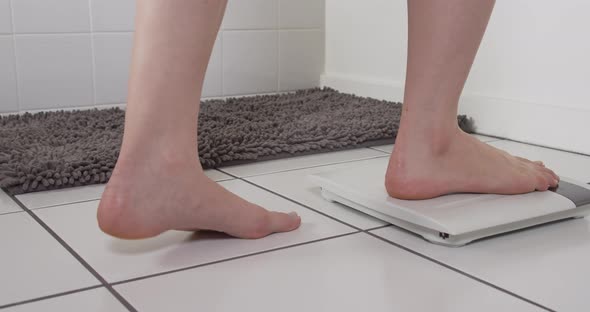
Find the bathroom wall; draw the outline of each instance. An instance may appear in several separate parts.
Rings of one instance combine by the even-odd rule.
[[[134,27],[133,22],[135,1],[129,0],[0,0],[0,113],[115,105],[126,102],[128,72]],[[324,67],[324,0],[229,0],[227,11],[210,62],[203,91],[203,97],[215,97],[267,93],[318,86],[320,76]]]
[[[521,141],[590,154],[590,140],[586,137],[590,132],[590,61],[589,20],[590,2],[579,0],[560,2],[515,0],[497,2],[490,23],[466,86],[460,105],[460,112],[475,117],[479,132]],[[323,84],[348,92],[398,101],[402,101],[405,74],[407,30],[406,0],[326,0],[326,64],[325,73],[322,77]]]

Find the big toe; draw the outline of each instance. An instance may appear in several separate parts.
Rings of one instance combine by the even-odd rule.
[[[300,226],[301,220],[297,214],[293,212],[289,214],[285,213],[265,210],[264,212],[250,215],[249,220],[242,220],[241,226],[233,227],[224,232],[236,237],[250,239],[255,239],[262,238],[274,233],[291,231],[296,229]]]

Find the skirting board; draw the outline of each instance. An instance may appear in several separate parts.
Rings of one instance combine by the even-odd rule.
[[[578,109],[499,98],[480,95],[466,91],[462,95],[459,108],[459,114],[464,114],[474,118],[477,133],[488,135],[569,151],[590,155],[590,140],[587,136],[590,132],[590,109]],[[347,93],[353,93],[357,95],[392,101],[403,101],[403,84],[394,80],[379,79],[337,74],[324,74],[321,78],[321,87],[326,86]]]

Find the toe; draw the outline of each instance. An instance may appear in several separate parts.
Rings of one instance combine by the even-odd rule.
[[[550,188],[557,186],[558,181],[554,178],[552,174],[544,170],[540,173],[537,176],[537,185],[536,189],[539,191],[545,191],[549,189]]]
[[[247,223],[248,225],[242,233],[231,234],[241,238],[256,239],[265,237],[273,233],[291,231],[299,227],[301,220],[297,214],[293,212],[289,214],[280,212],[270,211],[263,210],[264,212],[253,217],[251,221]]]
[[[248,205],[242,207],[239,212],[232,221],[227,223],[222,231],[228,234],[239,238],[256,239],[264,237],[277,232],[286,232],[294,230],[299,227],[301,220],[299,216],[293,212],[288,214],[280,212],[269,211],[255,204],[248,203]]]
[[[538,165],[542,167],[545,167],[545,164],[541,161],[532,161],[526,158],[515,156],[517,159],[525,163],[529,164],[533,163],[532,164]]]
[[[293,212],[288,214],[280,212],[268,212],[269,218],[270,220],[269,225],[269,229],[271,233],[282,232],[286,232],[294,230],[300,226],[301,219],[297,213]]]
[[[536,181],[537,181],[536,190],[539,191],[545,191],[549,189],[549,183],[548,179],[545,174],[540,174],[539,176],[538,174]]]
[[[552,176],[554,180],[559,181],[560,179],[560,177],[552,170],[548,168],[545,168],[546,171]]]

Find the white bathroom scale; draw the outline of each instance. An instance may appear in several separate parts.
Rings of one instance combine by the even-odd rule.
[[[543,192],[535,192],[519,195],[471,194],[464,193],[447,195],[428,200],[400,200],[388,196],[384,184],[388,158],[384,157],[365,161],[357,167],[342,170],[328,171],[308,176],[312,182],[322,188],[322,195],[327,200],[340,203],[417,234],[430,242],[450,246],[461,246],[479,239],[560,220],[584,217],[590,213],[590,186],[574,180],[562,177],[559,185],[556,189]]]

